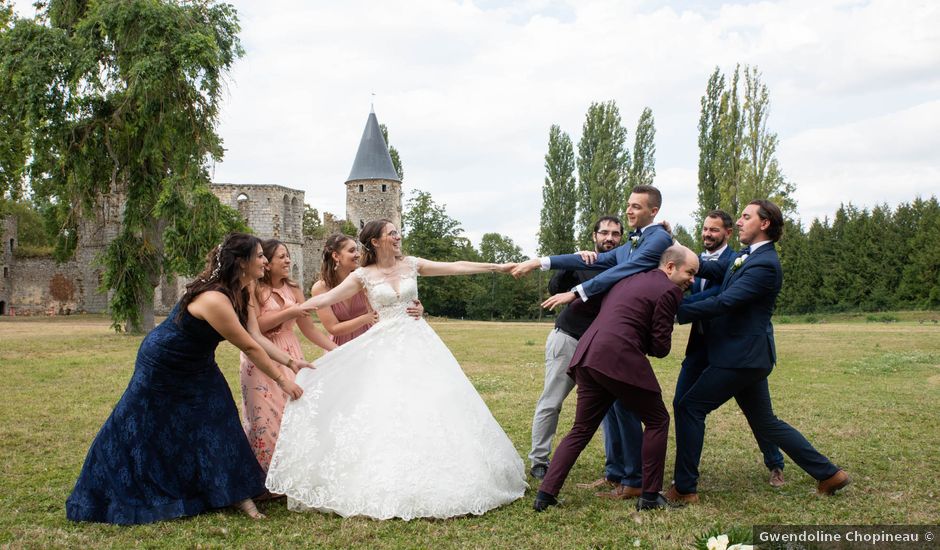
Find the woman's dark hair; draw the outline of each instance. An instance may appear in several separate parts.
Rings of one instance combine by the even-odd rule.
[[[262,250],[269,263],[273,261],[275,255],[279,247],[283,246],[290,258],[289,249],[286,244],[276,239],[268,239],[261,242]],[[260,284],[256,285],[256,303],[259,308],[264,302],[262,293],[264,287],[273,288],[273,283],[271,271],[266,270],[263,276],[260,280]],[[290,287],[297,288],[300,286],[289,277],[284,282]]]
[[[328,237],[324,246],[323,254],[320,271],[320,279],[324,281],[328,288],[335,288],[340,282],[338,275],[337,264],[332,255],[335,252],[340,252],[345,245],[347,241],[354,241],[353,237],[340,233],[335,233]]]
[[[386,225],[393,223],[389,220],[384,218],[368,222],[361,230],[358,237],[359,241],[363,246],[363,253],[360,264],[363,268],[377,262],[377,256],[375,248],[371,243],[372,239],[378,239],[382,237]]]
[[[187,306],[201,293],[211,290],[219,291],[229,298],[242,326],[247,327],[248,309],[250,299],[247,287],[242,288],[240,280],[242,270],[239,260],[250,261],[261,241],[255,236],[242,233],[230,233],[221,244],[213,248],[208,254],[206,268],[197,278],[186,286],[186,290],[180,301],[176,322],[178,322]]]

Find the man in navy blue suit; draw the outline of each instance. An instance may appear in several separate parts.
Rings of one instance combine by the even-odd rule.
[[[626,218],[634,230],[620,247],[602,253],[586,252],[533,259],[518,265],[511,273],[518,278],[536,269],[561,269],[602,271],[597,276],[577,285],[569,291],[556,294],[543,302],[542,307],[548,309],[573,302],[571,308],[593,308],[595,316],[603,296],[614,284],[631,275],[656,269],[663,253],[672,243],[672,236],[664,227],[654,221],[662,203],[662,195],[657,188],[647,185],[639,185],[634,187],[628,199]],[[635,414],[615,401],[603,421],[606,461],[604,477],[583,486],[597,488],[610,487],[610,491],[597,494],[606,498],[623,499],[637,496],[641,479],[641,466],[642,428]]]
[[[690,331],[686,352],[677,381],[673,406],[676,411],[680,399],[693,385],[708,365],[708,343],[714,336],[709,330],[709,321],[704,319],[693,321]],[[705,250],[700,256],[700,263],[709,262],[729,262],[737,255],[728,243],[733,227],[733,221],[729,214],[722,210],[713,210],[706,215],[702,229],[702,238]],[[772,486],[780,487],[784,484],[783,473],[784,462],[779,447],[761,438],[755,431],[755,438],[763,455],[765,465],[770,472],[769,481]],[[719,284],[697,276],[690,288],[691,294],[700,299],[716,294],[719,289]]]
[[[664,496],[673,503],[692,503],[698,501],[697,484],[707,414],[734,397],[756,435],[776,445],[817,481],[817,493],[829,496],[850,483],[849,476],[814,448],[801,433],[773,414],[767,379],[776,362],[776,358],[771,319],[784,274],[774,245],[783,232],[783,216],[778,207],[768,200],[754,200],[746,207],[737,223],[741,243],[747,245],[732,262],[703,262],[698,273],[721,284],[718,294],[703,299],[687,298],[679,308],[677,316],[680,323],[709,319],[712,337],[707,347],[708,365],[695,382],[678,400],[675,410],[676,438],[676,456],[674,484]]]

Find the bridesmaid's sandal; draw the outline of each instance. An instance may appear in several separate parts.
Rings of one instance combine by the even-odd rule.
[[[251,518],[255,520],[260,520],[266,518],[266,516],[260,512],[258,510],[255,504],[252,499],[245,499],[237,504],[236,507],[241,511]]]

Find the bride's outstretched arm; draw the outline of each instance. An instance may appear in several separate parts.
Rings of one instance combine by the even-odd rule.
[[[347,277],[338,285],[329,291],[311,298],[300,305],[300,308],[306,311],[310,311],[325,307],[350,298],[364,289],[363,285],[359,277],[354,273]]]
[[[447,262],[437,262],[419,258],[417,260],[417,267],[418,273],[422,276],[435,276],[466,275],[493,272],[509,273],[517,264],[513,263],[500,264],[463,261]]]

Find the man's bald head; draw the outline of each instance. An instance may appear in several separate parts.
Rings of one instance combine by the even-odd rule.
[[[699,260],[697,255],[688,248],[678,243],[675,243],[664,251],[661,257],[659,267],[675,284],[684,290],[690,286],[699,267]]]

